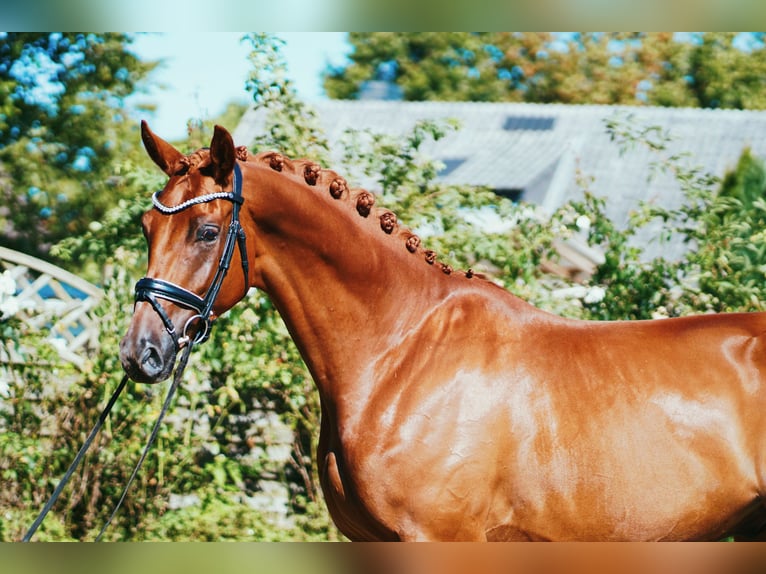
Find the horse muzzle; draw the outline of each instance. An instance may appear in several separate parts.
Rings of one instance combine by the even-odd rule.
[[[127,333],[120,342],[120,360],[125,371],[132,380],[141,383],[157,383],[169,378],[175,364],[177,344],[164,328],[155,328],[158,326],[143,325],[140,316],[135,316]]]

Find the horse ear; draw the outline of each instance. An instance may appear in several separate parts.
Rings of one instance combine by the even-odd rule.
[[[170,144],[152,132],[149,127],[146,121],[142,120],[141,125],[141,135],[146,151],[155,164],[159,166],[161,170],[169,176],[173,175],[177,161],[183,156],[180,152]]]
[[[214,132],[210,146],[210,157],[215,170],[214,177],[218,184],[225,185],[233,170],[235,159],[235,146],[231,135],[226,129],[218,125],[215,125]]]

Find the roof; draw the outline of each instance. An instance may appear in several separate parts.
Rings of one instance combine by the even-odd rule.
[[[631,116],[638,126],[660,126],[673,136],[668,153],[689,153],[688,162],[718,176],[735,167],[743,149],[749,146],[757,157],[766,157],[766,112],[758,111],[583,105],[461,102],[414,102],[367,100],[355,101],[331,100],[313,103],[338,163],[341,151],[336,144],[348,128],[365,129],[395,135],[407,133],[420,119],[456,119],[462,128],[438,141],[424,145],[421,150],[446,163],[440,177],[446,183],[489,186],[502,193],[540,205],[550,212],[570,200],[582,199],[582,189],[577,182],[578,172],[593,179],[587,188],[598,196],[607,197],[606,214],[621,227],[627,225],[629,214],[642,199],[675,208],[683,198],[681,188],[671,176],[659,174],[652,178],[652,163],[658,157],[641,146],[623,154],[606,131],[605,121],[611,118]],[[249,144],[263,129],[263,112],[249,110],[234,132],[235,142]],[[647,230],[647,237],[655,232]]]

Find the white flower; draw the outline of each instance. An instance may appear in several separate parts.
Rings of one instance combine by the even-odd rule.
[[[580,215],[575,222],[576,226],[582,231],[588,231],[591,226],[591,221],[589,217],[585,215]]]
[[[599,286],[593,286],[588,289],[583,299],[586,304],[593,304],[601,302],[604,298],[606,293],[605,289]]]
[[[15,294],[17,288],[16,283],[11,274],[9,270],[5,270],[0,276],[0,298],[1,300],[3,295],[11,296]]]
[[[0,317],[12,317],[18,312],[20,308],[18,299],[11,297],[4,300],[0,298]]]

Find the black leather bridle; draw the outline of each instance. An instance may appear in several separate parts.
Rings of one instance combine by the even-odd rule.
[[[208,339],[212,322],[212,308],[230,266],[235,244],[239,247],[244,277],[245,295],[249,288],[249,272],[245,233],[239,221],[239,210],[244,201],[242,195],[242,174],[239,165],[234,162],[232,191],[207,194],[193,198],[175,206],[165,206],[158,198],[159,191],[152,195],[153,206],[165,216],[177,213],[195,205],[221,199],[231,201],[233,205],[231,222],[229,226],[223,253],[219,261],[218,268],[203,298],[180,286],[162,279],[147,277],[140,279],[135,286],[135,302],[145,301],[149,303],[159,315],[167,331],[171,336],[178,350],[189,342],[188,329],[193,322],[201,320],[202,326],[195,335],[193,344],[202,343]],[[197,312],[187,320],[180,335],[158,300],[162,299]]]

